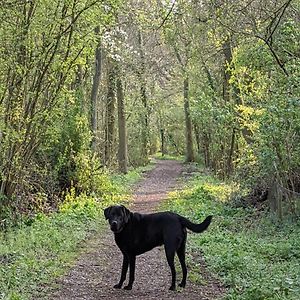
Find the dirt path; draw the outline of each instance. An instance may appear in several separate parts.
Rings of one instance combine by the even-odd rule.
[[[186,288],[177,292],[173,292],[168,290],[170,283],[170,271],[165,258],[164,249],[160,247],[137,257],[136,272],[136,279],[131,291],[113,289],[112,286],[119,281],[122,258],[119,250],[115,244],[113,234],[107,229],[103,236],[88,242],[88,252],[83,254],[65,277],[59,280],[59,289],[53,292],[49,299],[69,300],[86,299],[92,300],[97,299],[197,299],[215,299],[220,297],[224,290],[219,283],[208,274],[202,266],[205,285],[198,285],[192,284],[188,279]],[[131,210],[145,213],[155,211],[158,205],[166,196],[167,192],[178,186],[177,180],[183,171],[183,167],[180,162],[163,160],[157,162],[156,167],[147,173],[141,183],[137,185],[134,195],[134,202]],[[178,280],[181,280],[181,273],[178,271]],[[201,257],[194,259],[201,263]]]

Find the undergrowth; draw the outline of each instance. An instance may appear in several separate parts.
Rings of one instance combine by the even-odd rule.
[[[196,222],[202,222],[207,215],[214,215],[213,220],[208,230],[201,234],[190,234],[189,253],[202,253],[209,268],[223,283],[228,289],[224,299],[265,300],[287,299],[292,300],[299,299],[300,291],[300,222],[286,220],[280,223],[275,221],[267,212],[258,211],[254,208],[245,208],[235,207],[230,200],[230,196],[239,187],[222,183],[206,175],[198,175],[185,190],[171,193],[169,199],[164,208],[175,211]],[[193,268],[193,279],[201,281],[201,269]],[[193,256],[189,255],[189,265],[193,266]],[[194,275],[198,272],[198,277]]]
[[[100,234],[104,224],[103,212],[103,208],[114,203],[124,203],[129,201],[130,196],[129,191],[131,186],[141,178],[143,172],[153,166],[149,166],[130,171],[127,175],[114,175],[109,179],[108,177],[104,187],[105,193],[100,194],[102,196],[82,194],[76,197],[74,189],[69,192],[60,206],[58,212],[47,215],[39,213],[29,219],[25,219],[16,226],[9,228],[6,232],[0,231],[0,299],[11,300],[29,299],[34,295],[42,296],[42,293],[47,293],[46,286],[53,286],[54,279],[65,273],[68,268],[78,256],[84,241],[95,233]]]

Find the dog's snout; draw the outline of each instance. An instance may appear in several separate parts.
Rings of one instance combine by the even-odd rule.
[[[112,230],[116,230],[117,228],[118,222],[114,220],[114,221],[111,222],[111,228]]]

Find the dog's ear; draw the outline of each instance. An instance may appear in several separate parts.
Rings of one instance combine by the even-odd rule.
[[[104,209],[104,213],[105,219],[109,219],[112,206],[107,207],[109,208]]]
[[[130,211],[123,205],[121,205],[122,209],[123,209],[124,221],[126,223],[128,223],[130,216]]]

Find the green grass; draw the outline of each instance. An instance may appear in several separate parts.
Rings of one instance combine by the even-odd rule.
[[[177,155],[165,154],[163,156],[161,152],[157,152],[159,153],[154,154],[152,157],[156,159],[165,160],[171,160],[184,161],[185,157],[181,155]]]
[[[17,227],[12,227],[6,232],[0,232],[0,299],[10,300],[29,299],[33,297],[41,298],[42,292],[47,293],[46,287],[53,287],[55,279],[65,273],[74,262],[80,253],[85,240],[96,234],[101,234],[104,225],[103,208],[113,203],[123,203],[129,200],[131,186],[142,177],[143,172],[153,167],[153,165],[132,170],[126,175],[114,175],[111,183],[107,182],[106,194],[100,198],[87,196],[83,194],[76,198],[74,191],[67,195],[65,201],[60,207],[59,211],[48,216],[39,213],[35,217],[23,222]]]
[[[102,213],[95,205],[93,214],[87,213],[79,209],[67,212],[54,214],[48,217],[42,215],[38,217],[32,222],[31,226],[24,225],[20,228],[11,230],[6,234],[0,237],[0,299],[29,299],[30,295],[37,293],[40,286],[63,274],[67,267],[71,264],[78,254],[80,243],[90,236],[93,232],[98,231],[101,226],[102,217]]]
[[[155,163],[151,161],[148,165],[130,169],[129,170],[127,174],[116,174],[112,176],[112,182],[117,188],[118,193],[121,194],[128,194],[129,188],[134,185],[133,184],[142,179],[144,173],[148,171],[149,171],[155,167]]]
[[[281,300],[286,299],[299,300],[300,291],[300,222],[293,222],[286,220],[282,223],[275,223],[267,213],[258,212],[253,208],[246,209],[235,207],[229,202],[229,194],[236,191],[237,187],[219,182],[209,176],[199,175],[184,191],[171,193],[170,198],[164,208],[178,212],[196,222],[202,222],[207,215],[214,215],[212,223],[208,230],[202,234],[190,234],[189,238],[190,242],[188,252],[193,253],[203,253],[209,269],[216,274],[228,289],[225,299],[242,299],[255,300],[264,299]],[[193,279],[201,279],[200,269],[198,268],[198,276],[194,275],[197,270],[193,269]],[[190,265],[193,265],[193,257],[189,254]]]

